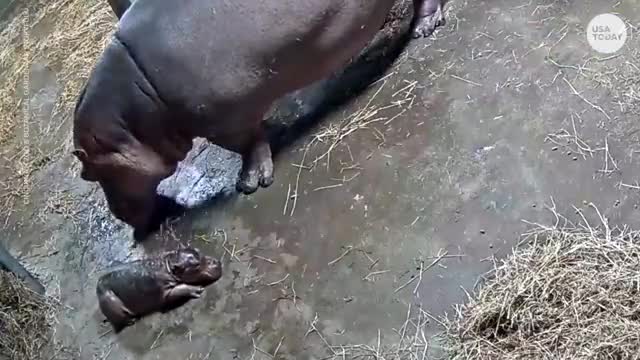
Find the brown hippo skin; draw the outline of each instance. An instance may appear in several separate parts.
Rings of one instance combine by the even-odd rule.
[[[272,154],[262,126],[263,117],[274,101],[287,94],[326,77],[346,64],[364,48],[382,26],[395,0],[266,0],[244,1],[208,0],[108,0],[120,19],[113,37],[93,69],[78,99],[74,113],[74,154],[82,163],[81,178],[100,183],[113,216],[133,226],[137,239],[146,236],[161,202],[155,191],[160,182],[174,173],[178,162],[184,159],[195,137],[203,137],[215,144],[243,155],[243,164],[237,186],[238,190],[246,194],[254,193],[259,186],[268,187],[273,181]],[[417,18],[415,34],[422,36],[430,34],[443,20],[440,0],[415,0]]]
[[[160,256],[119,265],[99,278],[96,291],[100,309],[117,334],[131,325],[138,319],[154,313],[165,313],[185,304],[192,299],[199,298],[205,287],[217,281],[222,275],[221,263],[213,258],[201,255],[197,249],[187,248],[174,251],[166,252]]]

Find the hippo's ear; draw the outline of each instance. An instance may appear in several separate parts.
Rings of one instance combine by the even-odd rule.
[[[81,149],[76,149],[72,151],[72,154],[79,160],[84,163],[85,162],[87,161],[88,156],[85,150]]]

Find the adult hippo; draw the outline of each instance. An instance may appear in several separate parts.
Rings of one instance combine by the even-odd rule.
[[[119,19],[118,28],[92,72],[78,99],[74,114],[74,154],[82,163],[81,178],[99,182],[114,216],[132,226],[138,239],[145,236],[162,203],[155,191],[160,182],[174,173],[178,162],[184,159],[196,137],[206,138],[215,144],[242,155],[243,163],[237,186],[240,192],[251,195],[259,186],[267,187],[274,181],[271,150],[262,125],[263,116],[278,98],[328,76],[343,66],[361,51],[382,26],[395,0],[266,0],[244,1],[210,0],[108,0]],[[428,36],[443,21],[441,0],[414,0],[416,23],[414,35]]]

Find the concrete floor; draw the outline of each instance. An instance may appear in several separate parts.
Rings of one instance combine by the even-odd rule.
[[[449,3],[448,24],[433,39],[413,41],[390,75],[348,106],[324,120],[316,134],[361,109],[385,108],[374,116],[386,118],[348,136],[311,171],[294,164],[309,165],[328,149],[322,143],[303,150],[312,137],[303,138],[277,157],[275,184],[252,195],[217,201],[176,220],[143,247],[131,248],[130,230],[115,221],[107,211],[99,189],[69,175],[70,157],[56,162],[37,175],[40,188],[33,195],[34,208],[22,212],[22,225],[9,232],[11,249],[23,253],[26,262],[44,276],[51,291],[60,293],[65,307],[57,337],[65,343],[79,347],[82,359],[250,359],[254,345],[280,359],[320,359],[332,356],[317,332],[305,336],[313,320],[324,339],[332,345],[376,343],[379,330],[384,342],[394,342],[394,331],[404,324],[408,306],[420,305],[433,316],[441,316],[463,301],[492,263],[485,259],[507,255],[528,225],[521,220],[550,223],[553,219],[545,208],[553,199],[559,211],[576,221],[574,205],[592,220],[596,215],[585,204],[593,201],[613,225],[638,226],[638,191],[619,184],[633,184],[638,177],[638,126],[635,103],[629,100],[639,71],[628,65],[639,61],[635,36],[614,60],[590,60],[583,76],[571,67],[559,67],[546,59],[549,55],[558,64],[575,66],[599,55],[587,46],[584,27],[598,13],[616,11],[636,26],[639,20],[638,1],[454,0]],[[177,240],[224,259],[224,277],[208,289],[205,297],[167,315],[150,317],[115,337],[101,321],[94,293],[97,276],[108,265],[174,246]],[[48,212],[45,221],[36,221],[52,191],[71,192],[77,212],[67,216]],[[574,128],[594,152],[581,157],[570,135],[558,145],[544,139],[564,128],[573,136]],[[426,267],[445,251],[449,254],[405,289],[394,291],[420,271],[420,258]],[[429,337],[441,331],[434,320],[425,328]],[[429,353],[433,358],[442,353],[434,338]],[[289,195],[298,188],[295,210]],[[605,139],[611,155],[605,163]],[[272,358],[257,351],[255,359]],[[602,107],[606,115],[584,101]],[[371,271],[381,273],[363,280]],[[581,94],[573,95],[571,85]]]

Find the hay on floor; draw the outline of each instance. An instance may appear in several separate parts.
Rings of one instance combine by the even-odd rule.
[[[53,332],[52,327],[57,307],[57,301],[49,297],[40,295],[32,291],[20,280],[12,274],[0,269],[0,358],[4,357],[14,360],[28,360],[41,359],[44,351],[50,351],[54,347],[52,341]],[[49,352],[47,356],[53,355]]]
[[[637,359],[640,355],[640,232],[609,229],[605,219],[601,230],[587,225],[569,228],[543,227],[526,234],[528,243],[495,267],[487,281],[469,303],[458,307],[455,318],[448,321],[448,337],[452,359]]]
[[[77,98],[94,64],[108,42],[115,27],[116,20],[106,0],[37,0],[18,5],[0,31],[0,152],[12,161],[0,162],[0,166],[7,167],[0,176],[0,183],[7,192],[0,197],[0,217],[5,218],[9,217],[18,201],[30,200],[32,175],[46,164],[68,155],[71,144],[71,115]],[[29,102],[29,118],[25,117],[27,98],[33,97],[40,89],[33,88],[31,76],[36,65],[44,66],[55,73],[58,87],[51,116],[47,123],[38,123],[39,104]],[[24,86],[30,86],[26,97]]]
[[[0,145],[18,136],[15,131],[16,126],[21,125],[24,96],[23,83],[31,80],[24,75],[36,62],[42,62],[51,68],[57,70],[58,80],[62,88],[58,94],[52,116],[63,115],[62,121],[68,120],[78,95],[91,69],[109,40],[109,36],[115,27],[115,17],[106,1],[96,0],[81,1],[77,0],[55,0],[51,1],[40,0],[18,8],[10,22],[0,32],[0,78],[4,86],[0,87],[0,112],[1,118]]]

